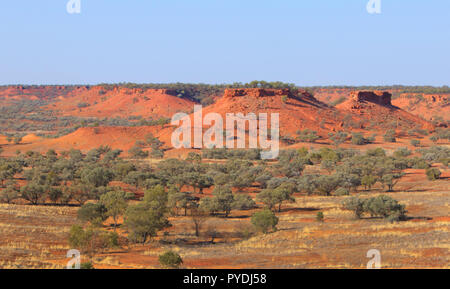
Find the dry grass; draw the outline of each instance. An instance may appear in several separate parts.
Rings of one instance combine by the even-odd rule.
[[[158,255],[167,250],[177,251],[182,257],[186,268],[365,268],[368,261],[366,254],[369,249],[378,249],[382,253],[382,268],[449,268],[450,254],[450,227],[449,208],[450,192],[448,188],[448,180],[442,180],[432,183],[414,175],[409,175],[398,186],[398,192],[388,194],[406,205],[412,220],[393,224],[379,219],[355,220],[350,212],[343,211],[340,204],[345,197],[297,197],[296,202],[285,206],[279,216],[278,231],[268,235],[255,235],[248,239],[243,239],[250,226],[249,217],[252,212],[234,212],[230,218],[210,218],[205,225],[203,231],[210,227],[214,227],[221,233],[213,245],[207,236],[195,237],[190,217],[170,218],[174,226],[145,246],[138,245],[93,257],[93,261],[96,268],[159,268]],[[0,205],[0,268],[63,268],[66,261],[65,254],[69,248],[67,244],[67,233],[71,225],[75,223],[76,208],[50,207],[39,207],[12,205]],[[314,218],[318,211],[324,212],[325,223],[317,223]],[[376,195],[382,192],[358,192],[361,198]]]

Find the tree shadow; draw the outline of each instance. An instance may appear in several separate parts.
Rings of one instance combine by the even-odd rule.
[[[411,216],[407,216],[405,219],[405,221],[417,220],[421,220],[430,221],[434,219],[430,217],[418,216],[417,217]]]
[[[312,212],[319,211],[322,209],[318,208],[311,207],[307,207],[305,208],[283,208],[282,207],[281,212]]]

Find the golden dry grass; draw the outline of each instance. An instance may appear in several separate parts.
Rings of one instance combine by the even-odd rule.
[[[368,249],[378,249],[382,253],[382,268],[449,268],[450,254],[450,229],[449,207],[450,193],[447,179],[431,183],[421,178],[413,177],[404,179],[398,186],[398,191],[388,194],[406,205],[411,220],[394,224],[378,219],[355,220],[351,213],[341,209],[341,202],[346,197],[297,197],[295,203],[285,205],[282,212],[278,214],[279,220],[278,231],[267,235],[257,235],[245,240],[245,232],[249,230],[251,212],[234,212],[230,218],[210,218],[203,227],[203,233],[210,227],[216,228],[221,234],[212,245],[208,236],[195,237],[190,217],[170,218],[174,226],[162,233],[149,244],[132,246],[96,256],[92,259],[96,268],[159,268],[158,255],[167,250],[174,250],[182,256],[185,268],[365,268],[369,259],[366,256]],[[0,268],[63,268],[66,261],[65,254],[69,247],[67,243],[67,234],[70,226],[76,222],[76,208],[11,205],[0,205]],[[319,210],[325,213],[325,223],[315,222],[315,216]],[[383,192],[374,191],[357,193],[362,197],[374,196]]]

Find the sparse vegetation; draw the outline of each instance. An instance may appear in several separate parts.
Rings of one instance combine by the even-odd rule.
[[[1,126],[12,127],[2,147],[6,151],[0,159],[0,250],[0,267],[12,266],[9,262],[27,253],[25,268],[38,259],[46,265],[60,263],[68,247],[79,249],[89,260],[82,265],[87,268],[120,267],[158,267],[158,260],[163,268],[178,268],[183,264],[180,255],[189,259],[189,266],[203,267],[214,262],[223,266],[237,253],[257,266],[267,261],[258,254],[261,250],[275,260],[287,258],[285,265],[293,265],[292,255],[305,257],[308,250],[323,256],[323,244],[332,244],[349,251],[362,248],[357,244],[377,243],[381,237],[388,236],[392,247],[401,252],[403,259],[411,258],[440,265],[440,260],[422,258],[430,251],[443,248],[439,242],[446,231],[446,217],[441,198],[445,197],[450,155],[447,145],[448,129],[438,127],[429,138],[437,147],[424,138],[430,132],[412,124],[408,128],[391,119],[387,119],[389,129],[377,141],[390,142],[385,146],[375,147],[375,136],[369,132],[352,133],[352,126],[362,132],[369,124],[349,115],[340,127],[333,128],[327,118],[312,128],[281,136],[287,146],[296,143],[295,149],[281,150],[277,161],[260,160],[260,149],[208,149],[175,155],[154,134],[143,133],[127,155],[106,145],[83,152],[78,150],[37,152],[27,151],[29,137],[24,137],[26,132],[39,129],[41,135],[56,137],[82,127],[92,128],[99,135],[105,125],[119,126],[166,125],[170,120],[166,118],[151,119],[133,115],[122,118],[88,118],[60,117],[36,111],[48,101],[32,103],[15,103],[16,107],[0,108],[6,115],[0,117]],[[223,91],[224,87],[193,87],[177,85],[174,93],[179,97],[210,103],[206,91]],[[277,87],[297,89],[291,85],[255,82],[247,85],[254,87]],[[431,227],[433,232],[428,245],[411,239],[429,232]],[[359,261],[345,261],[338,257],[330,261],[354,267],[360,266]],[[324,267],[316,256],[310,255],[312,266]],[[416,248],[404,248],[405,244],[400,238],[409,238]],[[296,100],[282,97],[284,107],[290,106]],[[412,222],[390,224],[376,219],[383,219],[393,222],[416,219]],[[106,87],[101,94],[108,98],[110,88]],[[348,216],[352,213],[361,220],[354,222]],[[358,150],[347,147],[371,144]],[[325,128],[333,131],[323,138]],[[339,121],[342,117],[337,110],[334,115]],[[406,205],[412,208],[406,219]],[[32,247],[38,241],[43,243],[39,248]],[[12,148],[24,150],[15,154]],[[354,243],[347,241],[350,235]],[[235,265],[241,265],[237,259]]]
[[[163,254],[159,256],[159,261],[162,267],[172,269],[177,269],[182,265],[183,261],[181,257],[176,253],[172,251],[168,251]]]
[[[251,221],[257,230],[265,234],[267,234],[270,230],[275,231],[279,220],[272,211],[266,209],[266,210],[261,211],[257,212],[252,216]]]
[[[373,198],[366,199],[362,200],[356,197],[349,198],[343,202],[343,207],[345,210],[354,211],[355,217],[360,218],[365,214],[368,214],[372,217],[382,217],[392,222],[397,221],[404,220],[406,211],[405,206],[398,203],[397,201],[390,197],[385,195],[380,195],[380,196]]]
[[[426,170],[426,174],[429,180],[433,181],[439,179],[441,175],[441,171],[439,169],[435,168],[430,168]]]

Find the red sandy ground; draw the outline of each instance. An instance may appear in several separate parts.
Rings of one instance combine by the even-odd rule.
[[[120,117],[125,118],[129,116],[137,116],[158,118],[161,117],[169,117],[178,112],[190,112],[193,108],[193,102],[176,96],[163,89],[150,89],[146,90],[140,89],[130,89],[121,87],[117,87],[112,90],[105,90],[100,85],[89,89],[79,89],[65,96],[60,96],[57,101],[48,106],[46,108],[65,116],[94,117]],[[90,106],[82,108],[76,107],[80,103],[85,103]]]
[[[430,121],[435,119],[437,115],[441,117],[446,121],[450,121],[450,107],[447,102],[450,98],[450,94],[428,94],[406,93],[402,93],[399,97],[392,100],[392,104],[406,111]],[[338,89],[324,88],[314,90],[314,96],[319,100],[329,104],[342,98],[347,99],[350,94],[353,90],[351,89]],[[416,96],[420,96],[419,95],[423,97],[423,101],[418,102]],[[388,91],[392,93],[397,91]]]
[[[278,113],[280,118],[280,135],[295,137],[297,130],[312,129],[326,139],[329,132],[343,130],[344,118],[350,117],[352,123],[359,123],[360,127],[352,130],[370,134],[376,133],[382,135],[386,129],[385,125],[396,121],[399,130],[406,131],[417,126],[433,130],[431,124],[401,109],[370,102],[356,102],[350,99],[335,108],[331,108],[316,99],[306,92],[301,91],[298,97],[289,97],[286,101],[282,99],[290,93],[286,90],[248,89],[237,90],[231,89],[225,91],[225,95],[217,100],[215,104],[203,108],[203,116],[209,113],[218,113],[226,120],[226,113],[241,113],[245,115],[249,113]],[[148,127],[113,127],[81,128],[71,134],[55,139],[43,139],[32,135],[26,136],[20,145],[8,145],[4,147],[4,155],[12,155],[18,150],[23,152],[33,150],[42,152],[52,148],[58,151],[67,150],[74,148],[86,151],[102,145],[108,145],[115,149],[121,149],[126,153],[134,144],[136,140],[143,140],[147,134],[151,132],[165,144],[166,149],[171,149],[171,137],[174,126],[167,125]],[[101,86],[88,89],[80,88],[67,94],[63,101],[53,104],[64,113],[95,115],[96,108],[103,107],[99,115],[120,114],[128,115],[142,114],[146,106],[139,103],[133,104],[133,99],[143,91],[119,88],[112,90],[100,96]],[[142,93],[150,98],[142,104],[148,104],[152,115],[158,112],[166,116],[183,109],[188,110],[193,110],[193,103],[168,94],[161,90],[149,90]],[[103,97],[107,97],[105,101],[79,111],[73,110],[74,100],[99,101]],[[184,155],[188,150],[174,152],[168,151],[168,156]],[[369,122],[375,125],[368,128]]]

